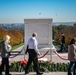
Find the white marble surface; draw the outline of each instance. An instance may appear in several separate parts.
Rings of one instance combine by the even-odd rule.
[[[26,45],[28,40],[32,35],[33,32],[36,32],[38,35],[37,39],[38,41],[39,46],[40,46],[40,44],[44,49],[46,44],[46,46],[50,45],[51,48],[52,42],[52,19],[24,19],[25,27],[25,45]],[[44,46],[42,46],[42,45],[43,45]]]

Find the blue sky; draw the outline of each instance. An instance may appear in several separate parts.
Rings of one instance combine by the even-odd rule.
[[[24,19],[27,18],[53,18],[53,22],[76,22],[76,0],[0,0],[0,23],[24,23]]]

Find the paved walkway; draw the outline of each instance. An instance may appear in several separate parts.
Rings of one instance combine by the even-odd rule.
[[[49,61],[51,58],[52,62],[58,63],[56,62],[68,63],[69,61],[68,60],[64,60],[59,57],[53,52],[51,56],[50,55],[50,50],[49,53],[47,55],[46,54],[44,58],[47,58]],[[13,58],[11,58],[11,62],[16,61],[23,60],[24,58],[24,50],[23,50],[20,55],[17,56]],[[61,57],[67,59],[68,58],[68,54],[66,53],[58,53]],[[19,52],[20,50],[21,52],[22,47],[21,47],[17,49],[13,52],[12,51],[12,56],[13,56]],[[41,56],[47,52],[47,50],[40,50],[40,52],[42,55]],[[25,59],[27,60],[28,59],[28,55],[25,55]],[[58,50],[60,48],[56,47],[54,47]],[[1,56],[0,58],[1,60]]]
[[[68,63],[69,61],[68,60],[64,60],[59,57],[58,56],[54,54],[54,56],[53,54],[51,59],[50,55],[46,55],[46,56],[42,58],[47,59],[49,60],[52,59],[52,62],[58,63],[59,62],[64,63]],[[19,55],[13,58],[12,57],[10,62],[16,61],[20,61],[24,59],[24,55],[22,54],[20,55]],[[67,54],[68,53],[62,53],[64,54],[60,53],[62,54],[59,53],[59,54],[61,57],[66,59],[67,57],[68,59]],[[25,59],[27,60],[28,59],[28,55],[25,55]]]
[[[48,73],[43,73],[43,75],[67,75],[67,72],[50,72]],[[9,72],[13,75],[25,75],[24,72]],[[36,73],[34,72],[30,73],[26,75],[36,75]],[[4,75],[4,73],[2,74]]]
[[[44,55],[46,56],[42,58],[47,58],[49,61],[51,58],[52,62],[58,63],[59,62],[64,63],[68,63],[69,61],[68,60],[64,60],[60,58],[61,57],[67,59],[68,58],[68,54],[66,53],[58,53],[59,55],[60,57],[57,56],[53,51],[52,55],[51,57],[49,53],[50,53],[50,51],[47,55]],[[16,61],[20,61],[24,59],[24,50],[23,50],[20,55],[17,56],[13,58],[9,58],[12,60],[10,62]],[[14,56],[16,54],[18,54],[16,53],[22,49],[22,47],[19,48],[15,50],[17,52],[12,54]],[[46,50],[41,50],[40,53],[45,54],[46,52]],[[28,59],[28,55],[25,55],[25,59],[27,60]],[[1,56],[0,59],[1,61]],[[42,56],[42,55],[41,54],[41,56]]]

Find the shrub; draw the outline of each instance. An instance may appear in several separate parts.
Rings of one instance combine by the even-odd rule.
[[[59,71],[66,72],[68,67],[68,63],[59,63],[49,62],[51,63],[47,62],[39,62],[39,65],[40,71],[45,72],[50,72],[48,71],[53,72]],[[27,65],[23,65],[22,66],[21,61],[16,61],[18,62],[14,62],[10,64],[10,71],[14,71],[19,72],[24,71],[24,70],[26,66]],[[30,72],[34,72],[33,63],[30,68]]]

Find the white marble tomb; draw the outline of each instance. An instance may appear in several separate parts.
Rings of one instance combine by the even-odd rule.
[[[24,19],[25,27],[24,26],[25,32],[25,40],[24,38],[25,42],[25,46],[26,45],[28,40],[32,35],[33,32],[36,32],[38,34],[37,41],[38,39],[39,48],[47,48],[52,47],[52,23],[53,19],[49,18],[48,19],[46,18],[44,19]]]

